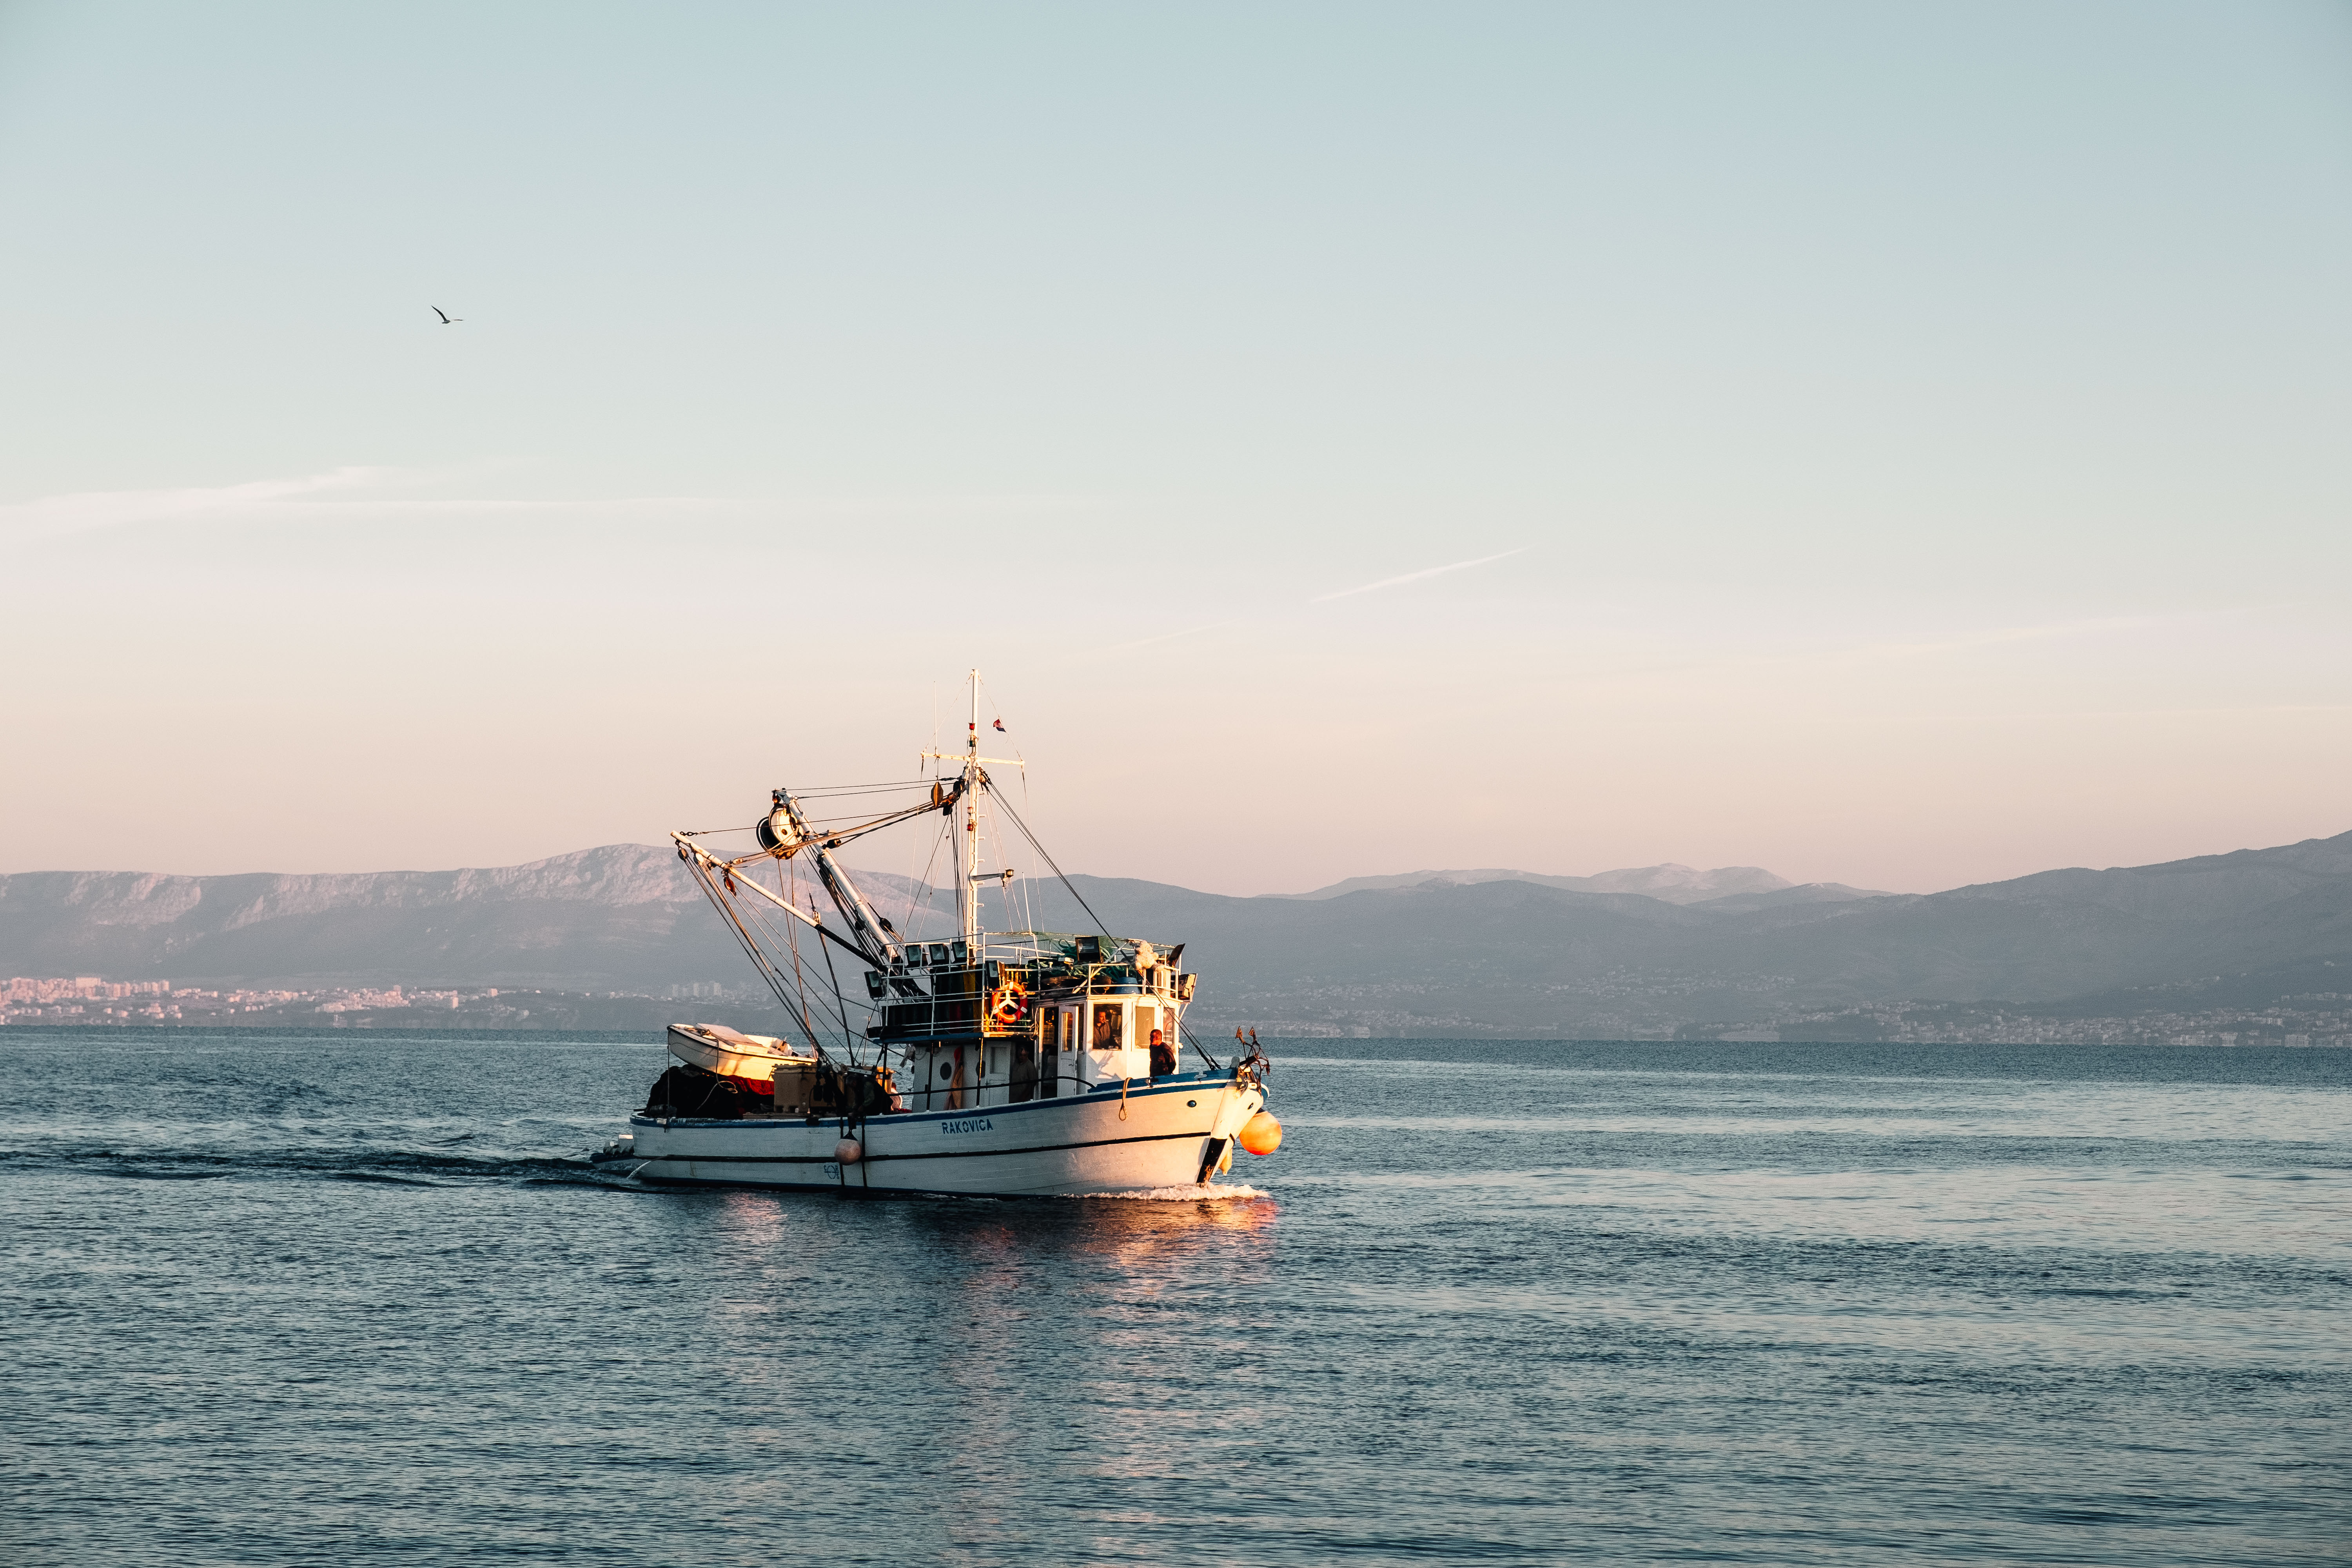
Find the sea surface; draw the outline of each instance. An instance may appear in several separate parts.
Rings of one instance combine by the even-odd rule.
[[[2286,1564],[2352,1562],[2352,1051],[1331,1041],[1274,1043],[1273,1100],[1287,1140],[1215,1195],[1001,1202],[646,1191],[588,1163],[661,1065],[651,1038],[5,1029],[0,1057],[13,1113],[0,1170],[6,1267],[0,1290],[0,1561],[15,1565],[1551,1563]]]

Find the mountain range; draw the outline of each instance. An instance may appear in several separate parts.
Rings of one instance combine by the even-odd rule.
[[[1457,886],[1496,881],[1523,881],[1570,891],[1638,894],[1676,905],[1701,905],[1720,910],[1767,907],[1779,903],[1832,901],[1886,895],[1835,883],[1794,884],[1759,867],[1733,867],[1702,870],[1673,862],[1651,867],[1622,869],[1588,877],[1552,876],[1503,868],[1424,870],[1393,875],[1352,878],[1307,893],[1277,896],[1306,900],[1322,900],[1360,891],[1381,891],[1434,884]]]
[[[1186,965],[1202,973],[1201,1023],[1293,1032],[1637,1037],[1822,1026],[1906,1009],[2006,1006],[2078,1016],[2185,1015],[2200,1007],[2352,1006],[2352,832],[2331,838],[2134,868],[2063,869],[1927,895],[1891,895],[1827,884],[1795,885],[1757,868],[1654,867],[1574,879],[1489,868],[1358,878],[1303,895],[1232,898],[1149,881],[1087,877],[1024,884],[1028,922],[1053,931],[1110,930],[1187,944]],[[683,982],[750,983],[749,968],[669,849],[616,844],[515,867],[436,872],[192,877],[131,872],[46,872],[0,877],[0,972],[205,983],[540,986],[577,992],[655,994]],[[861,872],[882,908],[911,931],[943,925],[942,900],[899,877]]]

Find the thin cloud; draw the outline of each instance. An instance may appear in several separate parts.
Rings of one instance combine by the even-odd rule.
[[[218,486],[70,493],[0,505],[0,535],[22,539],[70,535],[121,527],[244,519],[263,515],[338,521],[467,515],[635,517],[649,513],[761,516],[782,512],[816,517],[1030,516],[1079,511],[1106,505],[1108,497],[1067,493],[726,497],[677,495],[559,498],[420,494],[418,489],[446,479],[432,472],[348,465],[319,473]]]
[[[2032,625],[1975,628],[1932,640],[1824,640],[1750,649],[1713,650],[1630,663],[1611,670],[1595,667],[1590,677],[1566,677],[1610,681],[1707,674],[1711,679],[1754,671],[1778,672],[1782,677],[1801,670],[1825,672],[1883,665],[1895,660],[1936,658],[1996,647],[2062,639],[2115,636],[2138,631],[2206,624],[2236,612],[2223,611],[2155,616],[2113,616]]]
[[[1929,657],[2004,645],[2118,633],[2209,619],[2210,615],[2158,616],[2113,616],[2036,625],[1983,628],[1933,641],[1904,641],[1875,643],[1843,651],[1846,658],[1867,659],[1908,657]]]
[[[1310,603],[1322,603],[1409,584],[1442,574],[1483,565],[1523,552],[1528,547],[1519,547],[1496,554],[1425,569],[1317,596]]]
[[[72,493],[0,507],[0,529],[21,535],[63,534],[146,523],[184,521],[274,505],[285,501],[360,488],[381,480],[390,470],[363,467],[344,467],[311,475],[257,480],[229,486]]]

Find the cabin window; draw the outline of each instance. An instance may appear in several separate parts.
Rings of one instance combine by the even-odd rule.
[[[1123,1028],[1124,1008],[1118,1004],[1097,1004],[1093,1010],[1092,1047],[1098,1050],[1118,1049],[1124,1046]]]

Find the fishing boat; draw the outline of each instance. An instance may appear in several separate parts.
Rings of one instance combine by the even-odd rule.
[[[924,751],[929,775],[898,785],[773,791],[745,852],[717,847],[743,828],[672,833],[678,854],[780,1005],[780,1032],[756,1036],[709,1024],[673,1024],[667,1034],[668,1061],[623,1136],[596,1158],[630,1163],[634,1180],[651,1184],[1008,1196],[1202,1192],[1231,1169],[1234,1149],[1273,1153],[1282,1131],[1265,1106],[1269,1064],[1252,1036],[1221,1063],[1183,1026],[1199,976],[1181,963],[1185,944],[1111,933],[983,928],[983,892],[1006,928],[1027,905],[1016,869],[982,864],[1008,824],[1090,921],[1094,914],[995,785],[990,769],[1025,767],[1024,760],[982,756],[981,681],[973,670],[964,748]],[[928,828],[950,841],[954,873],[954,929],[925,934],[929,886],[908,899],[906,931],[879,911],[835,853],[853,841],[893,827]],[[900,791],[913,797],[843,816],[824,815],[850,801]]]

